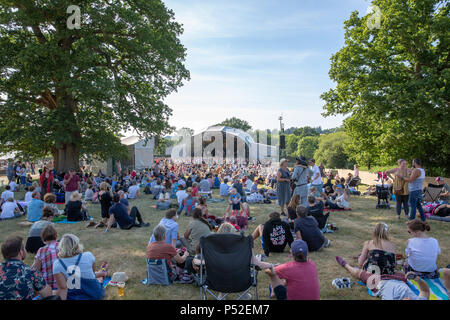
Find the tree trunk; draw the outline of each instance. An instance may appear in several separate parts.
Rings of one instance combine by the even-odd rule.
[[[73,168],[77,171],[79,168],[79,147],[74,144],[67,144],[56,150],[53,152],[54,162],[54,166],[57,171],[67,172],[69,168]]]
[[[75,115],[76,103],[72,96],[70,94],[63,96],[64,105],[59,108],[60,112],[58,115],[60,121],[67,124],[66,129],[70,131],[71,141],[65,141],[56,145],[53,151],[54,163],[55,170],[66,172],[70,168],[74,168],[77,172],[79,168],[80,147],[81,139],[81,134]]]

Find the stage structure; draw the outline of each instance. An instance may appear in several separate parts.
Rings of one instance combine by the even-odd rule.
[[[172,147],[171,152],[171,159],[177,162],[190,162],[199,163],[203,162],[210,163],[221,163],[225,162],[230,163],[242,163],[273,162],[277,162],[278,158],[278,140],[277,135],[273,135],[272,141],[268,141],[267,132],[264,131],[248,133],[241,130],[225,126],[212,126],[192,136],[187,136],[183,138],[181,142]]]

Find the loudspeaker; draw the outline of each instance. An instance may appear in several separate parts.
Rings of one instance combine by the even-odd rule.
[[[285,135],[280,135],[280,149],[286,149]]]

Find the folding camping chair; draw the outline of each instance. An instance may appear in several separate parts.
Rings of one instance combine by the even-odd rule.
[[[230,294],[239,293],[237,300],[241,300],[254,287],[254,300],[258,300],[257,291],[257,271],[254,265],[251,263],[253,255],[253,240],[251,236],[246,236],[242,234],[213,234],[200,238],[201,255],[205,261],[200,266],[200,292],[202,300],[207,300],[207,292],[218,300],[223,300]],[[221,292],[224,295],[220,298],[211,291]]]
[[[170,275],[172,271],[168,265],[166,259],[147,259],[147,280],[146,284],[149,285],[153,284],[154,285],[166,285],[164,286],[170,285],[173,281],[173,277]]]
[[[442,186],[440,186],[432,184],[428,184],[428,187],[425,188],[424,197],[424,201],[427,202],[437,202],[442,192]]]
[[[349,182],[347,186],[350,187],[354,187],[357,191],[358,189],[358,187],[361,181],[362,180],[358,177],[353,177],[355,178],[352,178]]]

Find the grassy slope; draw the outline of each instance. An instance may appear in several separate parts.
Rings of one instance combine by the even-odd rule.
[[[191,285],[176,284],[170,287],[148,286],[141,285],[141,281],[146,275],[145,249],[153,228],[164,215],[164,211],[158,211],[151,207],[156,203],[147,195],[143,194],[140,199],[132,201],[131,205],[136,205],[144,216],[144,220],[151,223],[150,228],[133,229],[129,231],[113,230],[106,234],[103,229],[85,229],[86,223],[70,224],[56,224],[59,237],[66,233],[73,233],[79,236],[84,246],[86,251],[91,251],[97,259],[97,266],[103,261],[108,261],[112,272],[119,271],[125,271],[130,279],[127,283],[125,297],[118,298],[116,288],[108,287],[106,291],[106,299],[199,299],[199,289]],[[373,227],[376,223],[382,221],[389,224],[393,241],[398,245],[399,252],[404,252],[405,243],[408,238],[404,217],[398,222],[393,209],[389,210],[375,210],[376,197],[357,197],[353,196],[351,200],[352,211],[331,213],[329,221],[337,224],[339,232],[325,235],[332,241],[331,247],[320,252],[312,253],[308,256],[316,263],[319,275],[321,292],[321,299],[373,299],[368,296],[365,289],[357,284],[353,289],[337,291],[331,284],[332,280],[337,277],[348,276],[345,271],[335,261],[334,257],[339,254],[352,264],[356,263],[352,258],[360,253],[364,241],[370,239]],[[450,225],[445,222],[429,221],[431,226],[430,236],[435,237],[439,241],[442,251],[438,259],[438,267],[444,267],[450,263]],[[15,234],[26,238],[29,228],[17,225],[22,219],[0,222],[0,243],[8,236]],[[256,222],[249,223],[249,230],[253,230],[256,225],[265,222],[269,213],[278,208],[274,203],[270,205],[251,205],[252,216],[256,217]],[[259,299],[268,299],[268,281],[264,273],[259,273]],[[271,254],[268,261],[275,263],[282,263],[290,260],[287,248],[285,253],[279,254]],[[225,203],[209,204],[211,214],[220,216],[224,213]],[[100,217],[100,204],[93,204],[87,208],[97,222]],[[179,219],[180,233],[184,232],[190,219],[183,216]],[[255,242],[255,253],[262,253],[260,242],[258,238]],[[34,257],[29,254],[25,262],[31,265]],[[23,193],[18,193],[16,198],[23,197]]]

